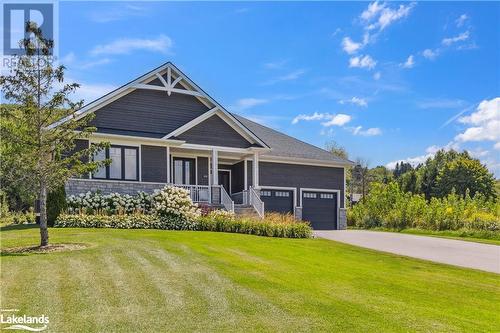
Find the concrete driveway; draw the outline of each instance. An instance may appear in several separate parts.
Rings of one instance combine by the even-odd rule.
[[[381,232],[358,230],[340,230],[338,231],[314,231],[314,234],[319,237],[367,248],[431,261],[487,271],[500,274],[500,246],[458,240],[385,232]]]

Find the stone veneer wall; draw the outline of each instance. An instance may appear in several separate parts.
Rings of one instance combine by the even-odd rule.
[[[347,218],[346,214],[347,212],[345,208],[340,208],[340,210],[338,222],[338,229],[341,230],[346,230],[347,228]]]
[[[94,192],[99,191],[104,194],[116,193],[134,195],[140,191],[148,193],[152,193],[156,189],[162,188],[166,184],[162,183],[148,183],[124,181],[106,181],[100,180],[78,179],[69,179],[65,186],[66,195],[77,195],[81,193]]]

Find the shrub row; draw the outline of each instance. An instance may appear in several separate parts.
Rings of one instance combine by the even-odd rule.
[[[375,183],[365,199],[348,211],[348,225],[360,228],[378,228],[399,229],[414,228],[440,231],[445,230],[465,230],[495,232],[500,232],[500,203],[496,201],[489,201],[477,194],[473,199],[468,195],[463,198],[455,194],[451,194],[441,199],[436,198],[426,201],[423,195],[417,195],[407,192],[403,192],[396,183],[384,184]]]
[[[273,237],[294,238],[310,238],[312,233],[310,226],[306,223],[301,222],[293,223],[275,223],[264,220],[258,220],[247,218],[238,218],[228,213],[215,212],[207,216],[201,217],[194,220],[188,220],[178,217],[169,216],[165,217],[154,215],[139,214],[125,215],[110,215],[62,214],[57,218],[54,227],[102,228],[141,229],[186,230],[213,231],[248,234]]]

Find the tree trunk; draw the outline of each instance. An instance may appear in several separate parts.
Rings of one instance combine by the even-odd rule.
[[[47,197],[47,188],[43,180],[40,184],[40,191],[39,195],[40,207],[40,238],[41,236],[40,246],[47,246],[49,241],[48,229],[47,226],[47,211],[46,207]]]

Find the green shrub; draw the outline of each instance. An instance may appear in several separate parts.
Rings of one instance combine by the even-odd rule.
[[[254,219],[246,218],[240,218],[223,214],[214,214],[210,216],[201,217],[196,220],[188,220],[177,217],[161,217],[153,215],[140,214],[124,215],[110,215],[60,214],[53,226],[58,227],[93,228],[143,229],[184,230],[214,231],[249,234],[262,236],[292,238],[309,238],[313,234],[308,223],[301,222],[291,223],[277,223]]]
[[[396,183],[384,184],[375,183],[370,192],[363,200],[348,211],[348,225],[359,228],[380,228],[401,230],[411,228],[440,231],[447,230],[462,230],[500,232],[500,204],[498,200],[488,200],[480,195],[476,195],[472,199],[467,193],[464,198],[453,193],[443,198],[432,198],[428,203],[423,196],[403,192]]]
[[[47,199],[47,221],[49,226],[53,226],[56,220],[60,213],[67,209],[66,198],[66,194],[64,186],[61,186],[48,194]]]

